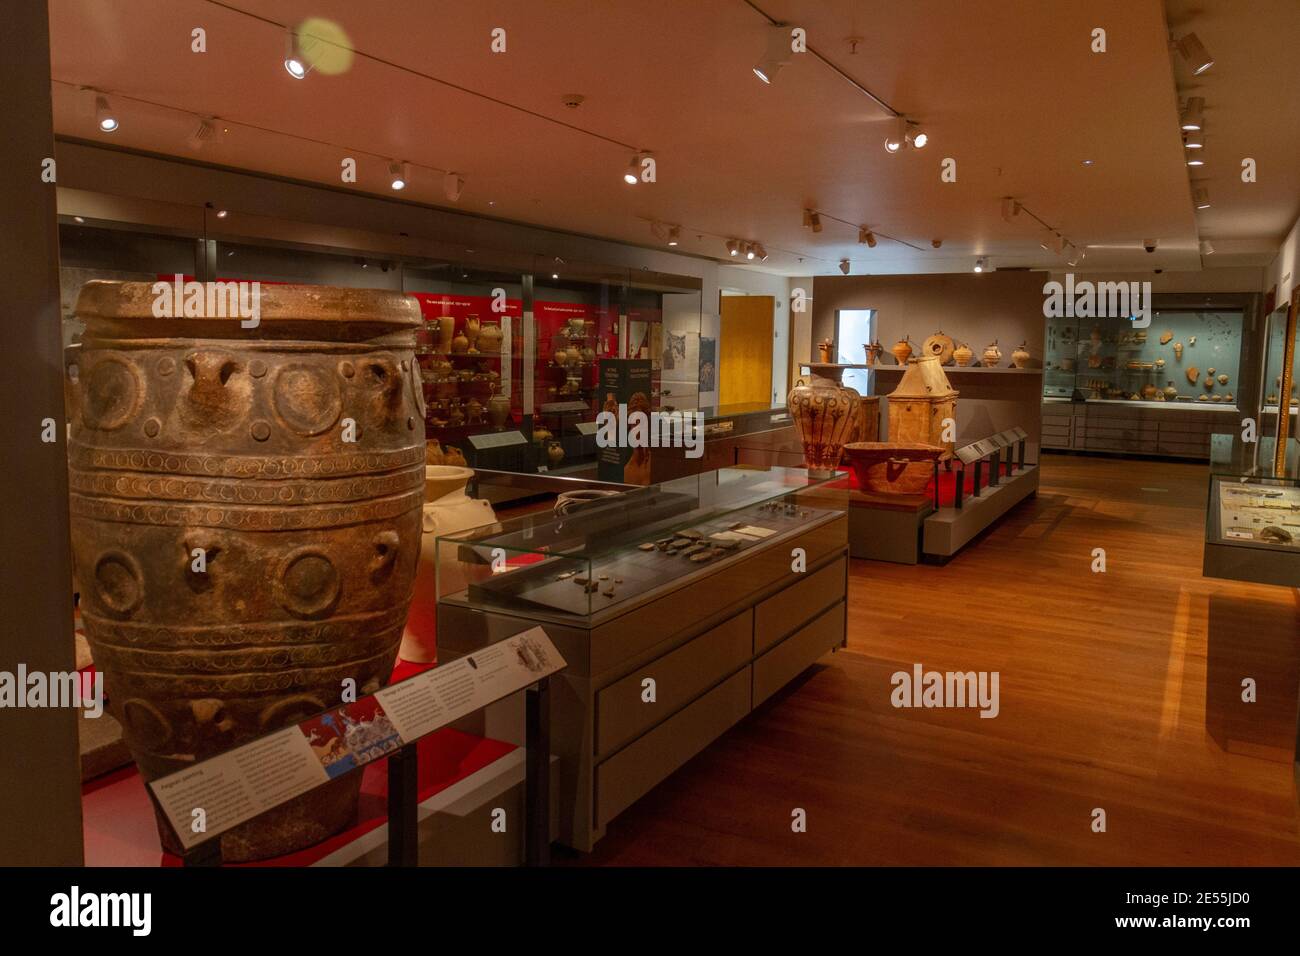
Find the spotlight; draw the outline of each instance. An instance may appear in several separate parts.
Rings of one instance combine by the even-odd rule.
[[[808,209],[803,209],[803,220],[802,225],[806,228],[812,228],[812,212]]]
[[[1215,62],[1195,33],[1188,33],[1177,41],[1176,45],[1179,52],[1194,75],[1200,75],[1209,69]]]
[[[983,273],[987,267],[987,259],[984,257],[979,257],[976,261],[973,270],[975,273]]]
[[[899,152],[906,140],[907,131],[905,118],[899,115],[891,122],[892,128],[887,135],[884,144],[886,151],[891,154]]]
[[[192,148],[196,150],[201,149],[204,144],[214,136],[215,130],[212,123],[209,119],[201,119],[198,126],[190,137],[190,144]]]
[[[918,124],[909,122],[905,134],[906,141],[911,148],[920,149],[925,148],[928,143],[928,133],[922,128]]]
[[[216,213],[216,217],[220,219],[225,219],[228,215],[228,211],[225,209],[219,209]]]
[[[559,278],[558,273],[552,273],[551,275],[551,279],[554,280],[558,280]]]
[[[95,99],[96,120],[98,128],[104,132],[115,132],[119,127],[119,122],[110,107],[107,98],[102,95],[97,95]]]
[[[314,45],[316,41],[313,37],[302,38],[290,30],[286,35],[286,52],[284,62],[284,67],[290,76],[298,80],[304,79],[311,70],[313,66],[309,63],[306,55]]]
[[[443,179],[443,187],[444,195],[448,201],[454,202],[458,201],[462,194],[465,184],[464,178],[459,174],[455,172],[445,172]]]
[[[1210,208],[1210,202],[1207,188],[1201,187],[1196,187],[1193,191],[1193,198],[1196,210],[1200,210]]]
[[[753,245],[749,243],[745,243],[744,247],[746,260],[752,261],[756,257],[756,252]]]
[[[1049,248],[1055,255],[1061,255],[1065,252],[1066,241],[1061,235],[1054,235],[1049,241]]]
[[[75,222],[82,224],[86,223],[84,217],[78,215],[73,217]]]
[[[388,168],[391,188],[396,191],[404,189],[407,183],[407,164],[404,162],[391,162]]]
[[[943,240],[938,238],[931,240],[931,244],[933,249],[939,249],[942,245]]]
[[[1181,128],[1185,131],[1198,131],[1202,129],[1203,123],[1203,111],[1205,102],[1203,97],[1195,96],[1189,98],[1181,117]]]
[[[820,233],[823,227],[819,213],[813,211],[808,218],[808,223],[814,233]]]
[[[871,230],[864,226],[859,226],[858,243],[865,244],[872,248],[876,247],[877,241]]]
[[[1204,165],[1204,160],[1203,160],[1193,153],[1193,156],[1187,160],[1187,165],[1190,167],[1200,167]]]
[[[1186,149],[1201,149],[1204,145],[1204,133],[1203,129],[1184,132],[1184,145]]]
[[[674,247],[679,244],[680,226],[673,226],[669,229],[667,243],[670,247]]]
[[[1210,240],[1201,240],[1199,244],[1200,255],[1205,256],[1213,254],[1215,250]]]
[[[767,260],[768,254],[761,243],[756,243],[754,247],[755,251],[760,262]]]
[[[731,239],[726,241],[725,246],[729,256],[736,257],[739,252],[739,244],[737,240]]]
[[[790,62],[792,53],[790,31],[785,27],[778,26],[768,29],[764,53],[760,60],[753,68],[753,73],[766,84],[771,84],[779,71]]]
[[[848,275],[851,267],[849,259],[845,258],[840,260],[839,264],[839,268],[843,275]]]
[[[1082,261],[1085,256],[1084,250],[1071,245],[1067,259],[1067,263],[1072,267],[1076,266]]]
[[[1002,217],[1005,221],[1010,223],[1017,217],[1021,210],[1020,204],[1011,197],[1003,197],[1001,205],[1001,213]]]
[[[623,175],[624,182],[630,185],[636,185],[640,178],[640,167],[642,158],[640,154],[634,154],[626,170]]]

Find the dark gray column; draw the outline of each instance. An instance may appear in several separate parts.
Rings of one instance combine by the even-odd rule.
[[[5,6],[5,26],[0,35],[0,115],[4,115],[3,173],[0,177],[0,317],[4,362],[0,375],[0,463],[4,492],[0,505],[0,669],[14,674],[20,661],[31,671],[71,671],[75,665],[72,625],[71,582],[55,184],[42,181],[42,160],[53,155],[48,17],[46,0],[28,0]],[[77,716],[72,709],[4,709],[0,709],[0,865],[77,864],[83,861]],[[57,442],[42,443],[42,421],[48,418],[57,422]]]

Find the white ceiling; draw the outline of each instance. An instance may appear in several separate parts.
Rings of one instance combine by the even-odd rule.
[[[772,255],[762,269],[793,275],[829,273],[847,256],[855,273],[967,271],[980,254],[997,266],[1064,267],[1063,260],[1039,248],[1047,233],[1024,215],[1011,224],[1000,217],[1000,197],[1011,194],[1078,245],[1090,245],[1087,269],[1201,269],[1198,238],[1212,238],[1218,251],[1205,265],[1264,264],[1300,211],[1299,16],[1295,0],[1169,2],[1169,22],[1194,29],[1218,60],[1204,77],[1190,78],[1170,59],[1164,9],[1158,0],[1092,0],[1088,4],[1018,0],[848,2],[844,0],[756,0],[772,17],[805,27],[811,44],[892,106],[924,123],[933,138],[928,149],[890,156],[881,148],[887,123],[881,109],[812,55],[799,56],[767,87],[750,73],[763,48],[766,21],[742,0],[562,0],[431,4],[422,0],[230,0],[268,23],[205,0],[50,0],[56,133],[337,186],[342,155],[359,159],[359,189],[388,195],[385,157],[463,173],[468,182],[460,209],[643,245],[663,245],[650,232],[650,220],[683,224],[682,251],[725,258],[720,236],[761,241]],[[284,30],[310,15],[333,20],[347,32],[360,55],[343,75],[292,80],[283,69]],[[1194,214],[1178,124],[1177,83],[1207,98],[1207,165],[1199,175],[1212,190],[1212,210]],[[827,219],[820,235],[800,226],[804,206],[905,239],[920,251],[882,239],[875,250],[856,244],[856,229]],[[123,123],[114,135],[99,134],[75,85],[107,90]],[[631,152],[620,143],[653,151],[659,182],[628,187],[620,179]],[[415,167],[405,197],[444,206],[440,174]],[[231,130],[195,153],[187,143],[200,114],[224,117]],[[1235,172],[1245,154],[1258,159],[1259,183],[1243,185]],[[488,50],[493,27],[507,29],[507,53]],[[1090,31],[1107,30],[1108,53],[1090,52]],[[190,52],[192,28],[207,30],[207,53]],[[957,183],[939,181],[944,157],[957,160]],[[576,111],[561,104],[567,92],[587,97]],[[1160,240],[1153,256],[1140,249],[1144,238]],[[448,81],[434,83],[392,63]],[[863,37],[852,54],[845,37]]]

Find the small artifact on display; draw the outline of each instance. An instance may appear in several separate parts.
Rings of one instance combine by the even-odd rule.
[[[917,443],[879,442],[857,442],[846,445],[845,451],[851,463],[858,488],[865,492],[887,495],[917,495],[923,493],[932,477],[935,463],[944,452],[943,448],[936,445]]]
[[[1012,367],[1019,369],[1024,369],[1030,357],[1027,347],[1027,343],[1024,342],[1012,352]]]
[[[834,342],[830,339],[826,339],[818,343],[818,347],[822,363],[829,364],[834,362]]]
[[[424,399],[413,349],[422,322],[416,301],[396,292],[288,285],[262,286],[259,324],[252,329],[224,314],[158,318],[154,283],[92,281],[82,288],[76,314],[87,324],[70,413],[69,475],[73,557],[86,633],[129,748],[148,782],[340,704],[344,678],[354,678],[359,694],[373,693],[389,681],[406,620],[419,553],[425,476]],[[221,835],[222,857],[230,862],[282,855],[320,841],[354,822],[361,775],[334,780]],[[179,853],[171,828],[159,823],[164,848]]]
[[[986,347],[983,353],[983,365],[987,368],[996,368],[1003,356],[996,339],[991,344]],[[1089,360],[1090,367],[1099,367],[1100,363],[1099,357],[1094,355]],[[1093,366],[1093,358],[1098,359],[1097,365]]]
[[[883,356],[884,350],[883,346],[877,341],[870,344],[864,344],[865,358],[865,363],[868,368],[873,368],[878,360]]]
[[[906,365],[908,360],[913,352],[913,347],[906,335],[904,338],[898,341],[890,350],[895,357],[898,365]]]
[[[969,366],[974,357],[973,350],[964,342],[953,350],[953,359],[956,365],[960,367],[965,367]],[[1073,368],[1073,360],[1071,360],[1071,368]]]
[[[942,331],[938,331],[927,338],[922,345],[922,354],[935,357],[938,359],[940,365],[948,365],[953,358],[954,352],[954,343],[951,337],[946,335]]]

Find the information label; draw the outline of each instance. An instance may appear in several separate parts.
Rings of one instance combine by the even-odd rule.
[[[421,673],[377,692],[149,783],[150,789],[186,850],[337,777],[362,766],[561,670],[566,663],[541,627],[535,627],[475,653]]]

